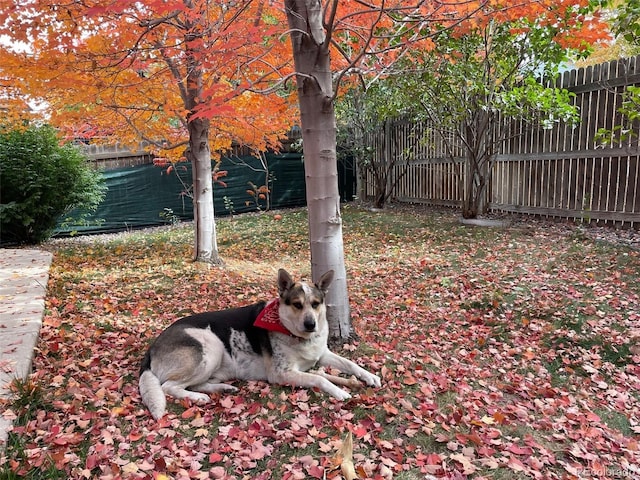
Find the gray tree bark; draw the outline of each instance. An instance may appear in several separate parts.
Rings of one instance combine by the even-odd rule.
[[[329,43],[323,22],[322,0],[284,0],[291,36],[295,67],[297,75],[297,87],[301,117],[306,181],[312,271],[313,279],[318,280],[322,274],[331,269],[335,270],[335,276],[327,298],[327,310],[331,337],[346,339],[351,335],[351,326],[344,256],[336,155],[336,121],[333,100],[332,72],[330,66]]]
[[[216,264],[221,264],[218,251],[213,198],[213,184],[211,160],[211,154],[209,144],[210,120],[203,118],[192,118],[203,101],[203,68],[198,54],[197,47],[190,47],[191,43],[199,38],[204,27],[196,23],[188,25],[185,46],[187,69],[186,83],[182,89],[185,105],[189,111],[187,128],[189,136],[189,143],[188,156],[192,165],[194,213],[195,226],[194,245],[194,261]]]

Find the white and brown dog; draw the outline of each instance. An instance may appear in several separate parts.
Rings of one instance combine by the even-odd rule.
[[[139,388],[143,403],[147,406],[155,419],[162,418],[166,408],[166,394],[178,399],[187,398],[197,403],[210,402],[209,393],[237,391],[236,387],[223,383],[228,379],[266,380],[272,383],[318,388],[340,400],[350,399],[350,394],[335,384],[354,386],[355,381],[318,372],[307,372],[316,365],[335,368],[346,374],[353,375],[371,386],[380,387],[380,377],[365,370],[353,362],[330,351],[327,346],[328,330],[324,297],[335,275],[332,270],[323,275],[316,284],[294,281],[287,271],[280,269],[278,273],[279,297],[269,303],[261,302],[243,307],[198,314],[180,319],[164,330],[149,348],[142,362],[139,381]]]

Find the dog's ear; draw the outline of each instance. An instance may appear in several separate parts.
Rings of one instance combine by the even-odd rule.
[[[334,270],[330,270],[324,274],[319,280],[316,284],[317,287],[326,294],[329,288],[329,287],[333,280],[334,276]]]
[[[278,274],[278,284],[279,294],[282,295],[286,291],[290,289],[294,282],[290,275],[287,271],[283,269],[279,269]]]

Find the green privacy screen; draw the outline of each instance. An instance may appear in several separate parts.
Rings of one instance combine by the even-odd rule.
[[[185,193],[185,185],[191,185],[191,164],[185,163],[177,166],[177,172],[184,184],[175,173],[167,174],[166,168],[150,165],[116,169],[103,172],[105,183],[108,189],[105,199],[90,219],[88,225],[80,225],[67,221],[61,221],[55,235],[63,236],[75,233],[100,233],[165,224],[175,220],[193,220],[193,200]],[[227,185],[214,184],[214,204],[216,215],[220,216],[257,210],[256,196],[248,194],[248,190],[253,190],[251,183],[258,188],[266,184],[266,173],[261,161],[254,157],[235,157],[222,159],[220,170],[229,173],[219,179]],[[306,205],[305,181],[303,161],[300,153],[266,154],[266,160],[270,176],[270,196],[271,208],[282,208]],[[266,207],[265,200],[258,199],[261,209]]]

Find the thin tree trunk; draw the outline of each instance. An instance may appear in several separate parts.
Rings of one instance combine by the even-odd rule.
[[[191,118],[205,100],[203,96],[203,67],[199,59],[197,41],[202,37],[203,25],[197,23],[203,13],[195,10],[193,18],[196,23],[186,25],[187,33],[185,37],[185,49],[187,65],[187,73],[183,90],[185,105],[190,112],[187,117],[189,138],[189,145],[188,154],[192,164],[194,215],[195,224],[194,247],[194,261],[215,264],[221,264],[218,252],[213,197],[213,185],[211,159],[209,143],[209,132],[210,120],[203,118]],[[187,0],[188,8],[194,8],[193,4]]]
[[[477,107],[466,124],[464,131],[464,142],[466,146],[467,162],[466,160],[467,176],[465,198],[463,202],[463,210],[462,214],[464,218],[476,218],[480,214],[486,213],[488,207],[486,199],[486,191],[491,175],[491,168],[493,163],[495,142],[490,132],[491,120],[491,114]]]
[[[329,51],[322,20],[322,2],[318,0],[285,0],[285,7],[290,28],[297,79],[297,84],[302,127],[303,140],[312,270],[313,279],[317,279],[329,269],[335,270],[335,277],[327,298],[327,311],[331,338],[348,338],[351,333],[351,328],[344,258],[338,182],[336,147],[336,122],[333,101],[333,90]]]
[[[209,147],[209,120],[198,119],[189,122],[189,150],[191,158],[193,177],[193,194],[195,229],[194,260],[196,261],[214,264],[221,264],[218,251],[213,199],[213,190],[211,157]]]

